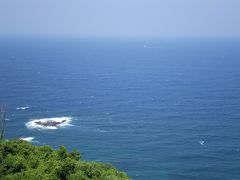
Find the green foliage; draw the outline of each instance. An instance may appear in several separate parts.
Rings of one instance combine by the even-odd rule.
[[[48,146],[34,146],[25,141],[19,140],[13,140],[9,141],[0,141],[0,179],[13,180],[87,180],[91,179],[98,180],[129,180],[130,178],[124,173],[119,171],[112,166],[108,164],[99,163],[93,162],[87,162],[80,160],[80,153],[76,151],[68,152],[64,146],[60,146],[59,150],[54,150]]]
[[[58,149],[58,154],[59,158],[63,160],[63,159],[67,158],[68,154],[66,148],[64,146],[60,146],[59,151]]]
[[[72,159],[79,160],[80,160],[81,157],[79,152],[77,151],[72,151],[74,152],[70,152],[68,156]]]
[[[2,141],[4,139],[4,135],[5,123],[5,118],[6,110],[4,106],[0,106],[0,140]]]

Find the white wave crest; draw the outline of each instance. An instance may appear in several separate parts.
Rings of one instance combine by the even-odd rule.
[[[23,140],[29,142],[34,142],[32,141],[36,138],[32,137],[21,137],[18,139]]]
[[[28,106],[24,106],[22,107],[18,107],[15,109],[19,110],[23,110],[31,108]]]
[[[99,129],[99,132],[102,133],[107,133],[109,131]]]
[[[26,127],[30,129],[52,129],[52,130],[67,126],[73,126],[69,123],[73,120],[72,119],[71,117],[56,117],[52,118],[47,118],[37,119],[33,119],[30,121],[26,123]]]

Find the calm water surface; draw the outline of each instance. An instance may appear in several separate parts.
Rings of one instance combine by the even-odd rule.
[[[134,39],[126,40],[114,39],[42,39],[18,38],[14,39],[0,38],[0,103],[5,104],[8,110],[7,118],[6,138],[35,137],[33,143],[37,145],[50,145],[56,148],[60,145],[65,145],[69,150],[76,149],[80,151],[84,160],[91,160],[110,163],[129,174],[135,180],[160,180],[184,179],[209,180],[215,179],[222,180],[235,180],[240,179],[240,40],[226,39],[185,40],[177,39]],[[65,116],[72,117],[71,126],[54,130],[48,130],[28,129],[25,124],[33,119],[60,117]],[[20,107],[30,107],[25,109]]]

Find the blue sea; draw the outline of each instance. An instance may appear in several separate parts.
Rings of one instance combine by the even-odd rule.
[[[150,39],[76,38],[50,38],[18,37],[16,38],[0,38],[0,104],[4,104],[7,109],[7,115],[5,139],[28,138],[34,145],[49,145],[57,149],[60,145],[65,145],[68,150],[80,150],[83,160],[110,163],[137,180],[236,180],[240,179],[240,39],[189,39]],[[42,129],[26,126],[29,122],[46,118],[61,118],[66,116],[71,121],[65,126],[55,129]]]

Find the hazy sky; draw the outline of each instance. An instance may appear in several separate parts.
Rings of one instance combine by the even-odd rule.
[[[0,0],[0,35],[51,35],[92,36],[240,36],[240,0]]]

